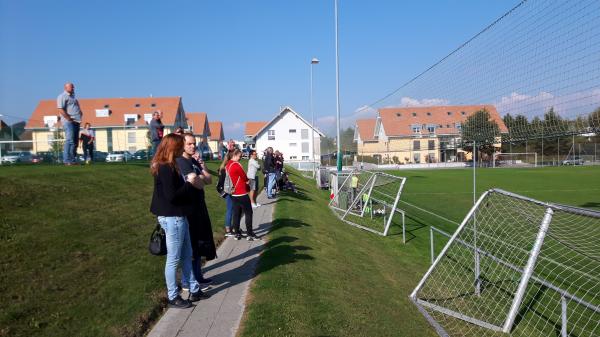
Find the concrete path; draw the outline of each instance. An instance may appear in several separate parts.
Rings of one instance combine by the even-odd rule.
[[[196,302],[194,307],[187,309],[179,309],[169,308],[150,332],[147,337],[186,337],[190,336],[199,337],[234,337],[237,333],[245,307],[247,293],[254,274],[257,262],[265,241],[248,241],[244,239],[237,241],[229,236],[220,246],[217,251],[218,258],[207,263],[203,268],[203,276],[213,278],[213,283],[206,293],[212,296],[208,299]],[[267,234],[271,225],[275,200],[268,200],[263,192],[258,198],[258,202],[264,206],[254,209],[254,223],[256,236],[262,237]],[[187,293],[181,296],[187,299]]]

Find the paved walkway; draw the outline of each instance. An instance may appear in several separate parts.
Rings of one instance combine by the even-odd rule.
[[[147,337],[185,337],[189,336],[216,337],[236,336],[245,307],[247,293],[254,274],[257,262],[265,241],[248,241],[244,239],[237,241],[231,237],[227,237],[217,250],[218,258],[207,263],[203,268],[204,276],[212,278],[213,282],[210,289],[205,292],[212,296],[208,299],[196,302],[194,307],[187,309],[179,309],[169,308],[150,332]],[[268,200],[263,192],[258,198],[258,202],[264,205],[254,210],[254,223],[256,236],[262,237],[268,233],[272,220],[274,200]]]

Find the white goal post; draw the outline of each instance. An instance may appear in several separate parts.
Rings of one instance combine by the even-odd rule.
[[[538,165],[537,153],[531,152],[525,153],[496,153],[494,159],[494,167],[537,167]]]

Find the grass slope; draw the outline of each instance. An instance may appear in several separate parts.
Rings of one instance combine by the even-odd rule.
[[[434,332],[407,298],[430,264],[428,224],[453,232],[455,225],[405,205],[400,205],[407,210],[407,245],[401,243],[401,227],[392,227],[390,236],[385,238],[353,228],[339,221],[327,207],[328,192],[316,190],[313,182],[293,172],[293,180],[300,186],[301,194],[284,193],[278,202],[269,242],[259,264],[241,336],[435,336]],[[542,200],[600,209],[600,167],[525,169],[491,169],[478,171],[478,192],[497,187]],[[399,171],[394,174],[409,177],[402,199],[458,222],[465,216],[472,204],[472,172],[464,170],[425,170]],[[436,251],[440,250],[446,240],[438,236],[436,240]]]
[[[151,256],[147,250],[147,242],[156,220],[148,211],[153,187],[147,163],[122,165],[97,165],[80,167],[44,166],[0,167],[0,291],[3,303],[0,307],[0,336],[133,336],[142,334],[148,322],[159,316],[165,301],[164,280],[164,257]],[[206,194],[216,239],[222,238],[225,205],[210,185]],[[214,170],[218,164],[210,162],[209,167]]]

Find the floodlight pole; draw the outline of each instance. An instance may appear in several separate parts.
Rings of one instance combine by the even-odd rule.
[[[313,96],[313,65],[320,63],[317,58],[313,57],[311,60],[310,69],[310,99],[311,121],[311,137],[312,135],[311,144],[311,153],[313,165],[312,166],[313,176],[314,176],[316,168],[314,145],[315,136],[314,138],[314,130],[315,126],[314,119]]]
[[[337,134],[337,171],[340,172],[342,171],[342,164],[340,128],[340,110],[339,87],[339,68],[338,33],[338,0],[334,0],[335,20],[335,47],[336,69],[336,124]]]

